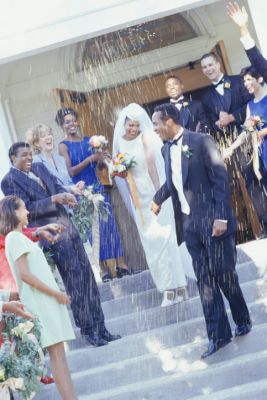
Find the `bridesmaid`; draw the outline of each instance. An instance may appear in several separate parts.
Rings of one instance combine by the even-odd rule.
[[[34,243],[23,234],[23,227],[28,224],[28,212],[23,201],[16,196],[7,196],[0,201],[0,234],[6,236],[6,256],[16,282],[21,300],[32,314],[37,316],[41,325],[41,342],[42,348],[47,348],[50,358],[54,378],[56,385],[63,400],[73,400],[77,399],[72,382],[65,355],[64,345],[64,341],[73,340],[75,337],[66,305],[70,303],[70,298],[67,294],[60,291],[56,283],[50,268],[42,251],[38,244]]]
[[[93,186],[95,192],[99,192],[104,195],[105,201],[108,205],[110,214],[107,222],[100,219],[100,252],[99,256],[102,273],[102,280],[105,282],[113,278],[108,269],[116,264],[117,277],[119,277],[130,274],[127,266],[124,262],[122,245],[117,225],[113,215],[111,204],[110,194],[99,181],[96,172],[97,162],[104,161],[105,155],[100,153],[94,153],[90,145],[88,136],[81,137],[78,127],[78,115],[75,110],[68,108],[63,108],[57,111],[56,120],[57,124],[61,126],[67,138],[59,144],[59,152],[65,159],[69,174],[74,182],[84,181],[86,186]]]

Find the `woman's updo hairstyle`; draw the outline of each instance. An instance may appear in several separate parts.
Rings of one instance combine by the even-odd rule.
[[[70,108],[62,108],[58,110],[56,115],[55,120],[58,125],[62,127],[64,124],[64,117],[67,115],[73,115],[77,121],[78,115],[78,114],[74,109]]]

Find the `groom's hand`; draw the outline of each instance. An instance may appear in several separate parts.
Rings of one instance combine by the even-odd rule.
[[[151,211],[156,215],[158,215],[161,209],[161,206],[156,204],[156,203],[152,201],[151,206]]]
[[[212,232],[212,237],[216,237],[220,236],[224,233],[226,232],[227,228],[227,221],[218,220],[214,220]]]

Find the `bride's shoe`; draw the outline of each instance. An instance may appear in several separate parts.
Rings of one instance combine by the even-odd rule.
[[[182,297],[183,301],[189,300],[189,294],[187,288],[188,287],[180,287],[182,288],[177,288],[176,291],[176,296],[181,297]]]
[[[183,297],[176,294],[176,291],[170,290],[166,291],[164,291],[163,296],[163,300],[161,304],[161,307],[165,307],[170,306],[183,301],[184,300]]]

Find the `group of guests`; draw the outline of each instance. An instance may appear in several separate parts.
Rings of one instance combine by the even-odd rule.
[[[262,57],[255,47],[256,57],[250,59],[259,73],[250,68],[242,76],[229,76],[222,73],[219,61],[214,53],[205,54],[201,60],[202,71],[212,83],[202,102],[185,98],[180,77],[172,76],[166,80],[166,89],[171,102],[156,107],[151,120],[146,112],[140,105],[132,103],[122,109],[115,126],[113,144],[113,156],[122,151],[135,159],[136,164],[125,177],[115,177],[116,184],[136,226],[154,282],[159,291],[164,293],[162,306],[168,306],[187,299],[187,278],[196,279],[206,322],[209,346],[201,358],[205,358],[231,342],[232,334],[221,292],[228,300],[236,327],[235,336],[243,336],[251,330],[251,319],[235,271],[236,258],[235,235],[236,225],[231,203],[231,180],[241,169],[237,159],[226,169],[219,149],[224,146],[224,158],[229,158],[243,142],[248,140],[248,134],[238,136],[247,117],[252,114],[266,115],[266,91],[262,69]],[[78,113],[70,108],[62,108],[57,112],[56,121],[64,130],[65,138],[55,151],[53,134],[50,128],[43,124],[36,125],[27,132],[26,141],[14,143],[8,151],[12,167],[0,184],[5,197],[0,201],[0,230],[8,263],[8,273],[0,275],[1,289],[19,293],[20,298],[30,311],[40,319],[42,325],[41,346],[48,348],[55,382],[63,399],[76,399],[65,357],[63,342],[75,338],[66,307],[70,303],[75,323],[89,345],[102,346],[120,338],[106,329],[96,281],[82,241],[71,220],[71,211],[77,204],[85,186],[93,186],[95,192],[102,193],[109,208],[108,221],[100,219],[100,244],[99,259],[104,268],[109,266],[110,260],[115,260],[119,276],[130,274],[125,260],[121,237],[113,212],[108,188],[101,184],[96,171],[107,159],[107,153],[95,153],[90,145],[88,136],[81,136],[78,126]],[[256,139],[261,141],[257,147],[257,163],[249,163],[242,173],[253,204],[259,192],[266,207],[266,169],[267,163],[265,126]],[[41,248],[50,252],[65,285],[66,294],[59,290]],[[229,3],[227,12],[234,21],[245,14],[237,5]],[[3,309],[23,314],[20,303],[4,303]],[[262,229],[266,228],[266,217],[255,202],[255,206]],[[26,224],[33,228],[25,232]]]

